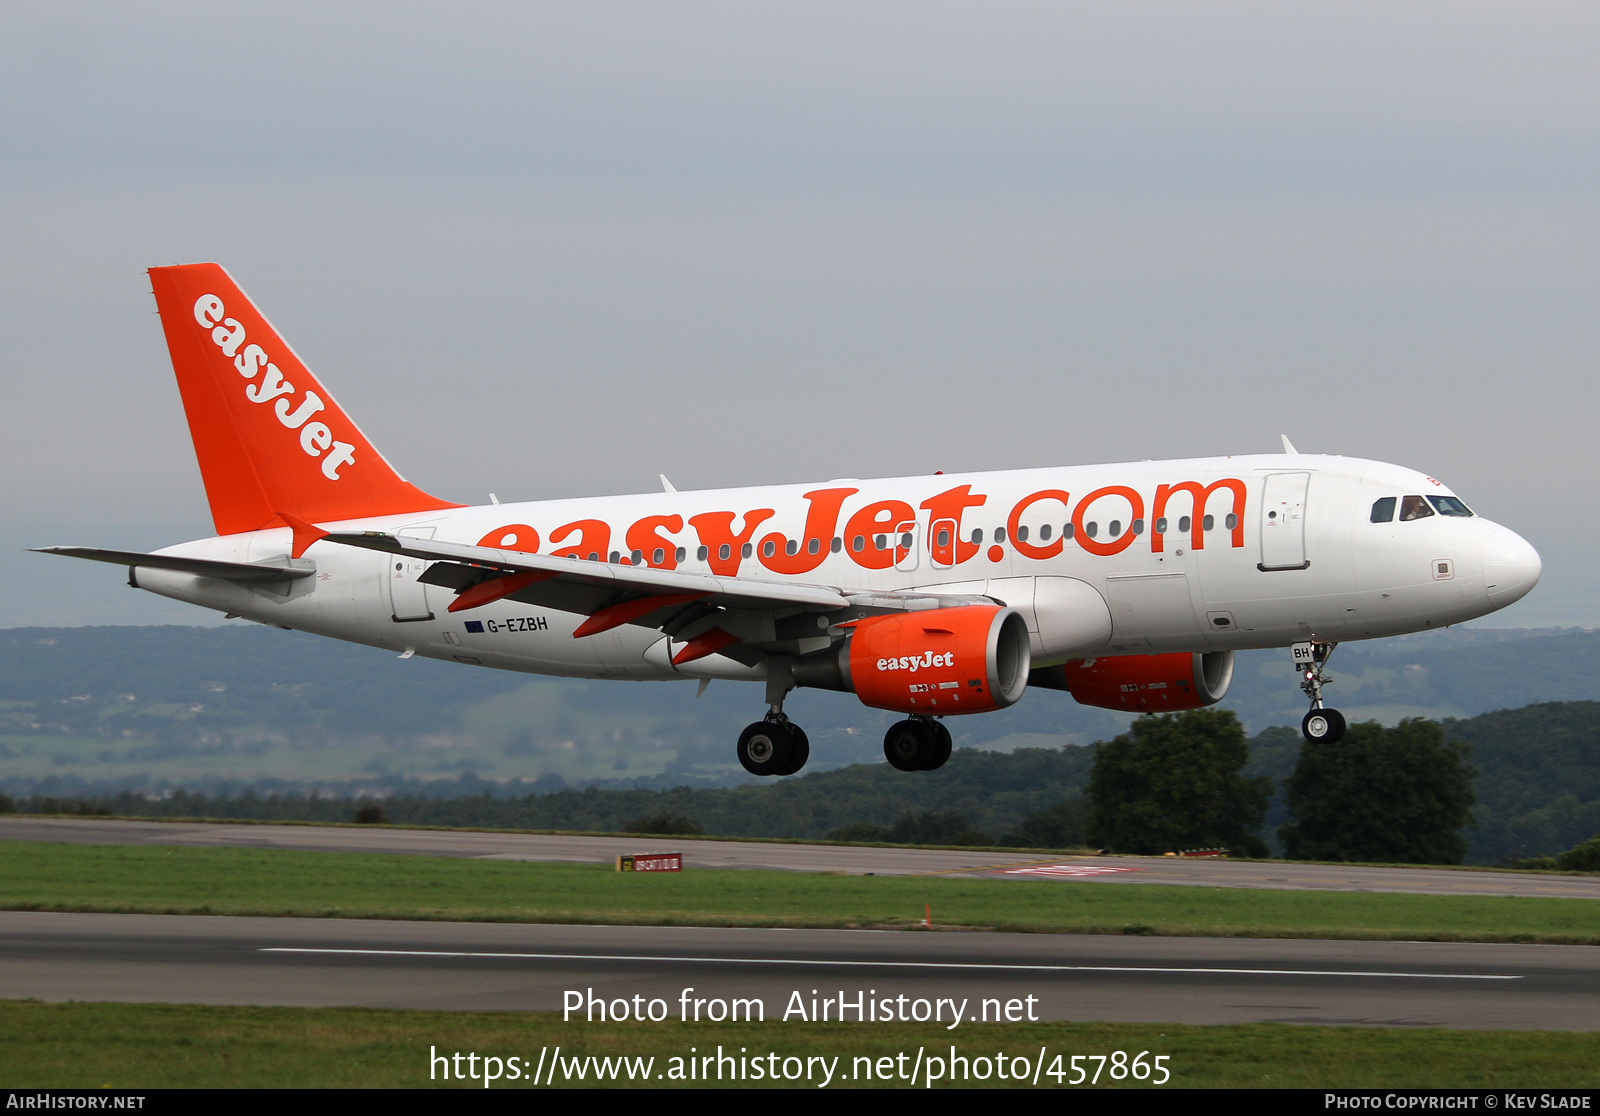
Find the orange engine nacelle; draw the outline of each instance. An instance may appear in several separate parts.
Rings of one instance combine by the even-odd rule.
[[[1212,705],[1226,696],[1233,672],[1233,652],[1222,652],[1121,656],[1080,661],[1034,671],[1029,684],[1067,690],[1079,704],[1126,711],[1145,713],[1180,711]]]
[[[793,669],[795,684],[853,691],[865,705],[903,713],[942,716],[989,711],[1011,705],[1025,693],[1031,664],[1029,636],[1024,619],[1015,609],[993,605],[973,605],[870,617],[853,623],[851,635],[842,646],[796,659]]]

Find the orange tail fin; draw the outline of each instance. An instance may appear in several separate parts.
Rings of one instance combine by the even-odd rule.
[[[322,522],[457,507],[420,491],[396,473],[220,265],[206,263],[149,269],[149,273],[217,532],[226,534],[284,525],[289,519]]]

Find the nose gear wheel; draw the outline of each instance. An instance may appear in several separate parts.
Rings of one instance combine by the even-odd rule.
[[[1308,712],[1302,722],[1302,732],[1305,739],[1312,744],[1330,744],[1337,743],[1345,733],[1346,721],[1344,717],[1339,711],[1329,708],[1315,708]]]

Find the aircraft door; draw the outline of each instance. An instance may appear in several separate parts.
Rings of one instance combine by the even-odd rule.
[[[1305,509],[1310,473],[1298,472],[1266,475],[1261,512],[1261,553],[1260,568],[1264,571],[1305,569],[1309,564],[1305,555]]]
[[[895,569],[901,571],[913,571],[918,568],[919,526],[916,521],[907,521],[896,526],[892,541],[895,557]]]
[[[430,563],[426,561],[399,555],[389,556],[387,579],[393,619],[397,622],[411,622],[431,620],[434,616],[427,599],[428,587],[417,580]],[[397,536],[430,539],[435,535],[432,527],[403,528],[396,532]]]

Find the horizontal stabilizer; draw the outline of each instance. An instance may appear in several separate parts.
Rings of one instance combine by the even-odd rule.
[[[241,583],[271,583],[308,577],[315,573],[315,563],[307,559],[279,559],[270,563],[242,563],[81,547],[37,547],[34,552],[63,555],[124,566],[168,570]]]

